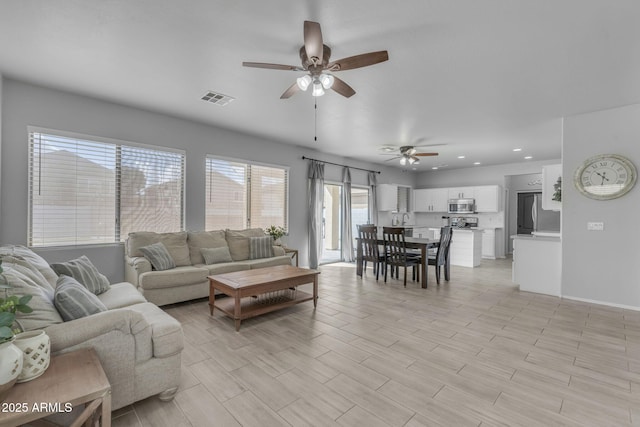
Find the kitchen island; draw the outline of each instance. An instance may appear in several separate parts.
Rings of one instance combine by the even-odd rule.
[[[561,285],[562,249],[560,233],[540,233],[540,235],[513,235],[513,258],[512,281],[520,286],[520,290],[556,296],[561,296]]]
[[[467,267],[476,267],[480,265],[482,256],[482,235],[484,230],[479,228],[455,228],[454,226],[450,250],[450,261],[451,265]],[[434,238],[439,239],[440,235],[440,228],[429,228],[434,234]]]

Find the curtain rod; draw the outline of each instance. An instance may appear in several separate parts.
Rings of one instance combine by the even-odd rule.
[[[312,160],[327,164],[351,168],[352,169],[360,170],[368,172],[372,172],[374,173],[381,174],[381,172],[367,169],[349,166],[344,165],[327,161],[320,160],[302,156],[303,161],[304,160]]]

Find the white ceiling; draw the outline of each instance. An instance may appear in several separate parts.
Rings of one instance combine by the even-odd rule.
[[[640,102],[640,0],[352,0],[348,1],[252,0],[240,1],[218,0],[10,0],[0,3],[0,72],[5,76],[216,125],[330,153],[381,163],[387,159],[378,149],[385,144],[448,144],[424,151],[439,151],[440,157],[424,158],[417,170],[427,170],[440,163],[453,168],[524,161],[525,154],[536,160],[561,158],[560,117],[568,115]],[[325,43],[333,49],[332,60],[385,48],[391,57],[387,63],[336,73],[358,92],[347,100],[333,91],[318,99],[317,122],[318,141],[314,141],[314,97],[304,91],[285,101],[278,97],[302,73],[241,67],[243,61],[299,65],[298,49],[303,45],[303,20],[320,22]],[[237,98],[225,108],[209,104],[200,99],[209,89]]]

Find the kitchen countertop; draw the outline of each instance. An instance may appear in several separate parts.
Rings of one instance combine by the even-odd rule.
[[[538,241],[561,241],[561,237],[560,235],[556,236],[536,236],[529,234],[516,234],[516,235],[509,236],[513,239],[531,240]]]

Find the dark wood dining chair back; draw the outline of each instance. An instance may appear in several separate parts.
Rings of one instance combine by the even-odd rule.
[[[417,275],[419,281],[419,274],[416,268],[420,263],[420,259],[412,256],[408,256],[406,248],[405,236],[405,232],[404,228],[398,227],[383,227],[383,235],[385,250],[387,268],[385,270],[385,283],[387,279],[387,271],[389,266],[395,269],[404,268],[404,285],[406,288],[407,267],[413,267],[413,279],[416,280]]]
[[[361,247],[362,245],[362,259],[365,270],[367,261],[373,262],[372,263],[373,270],[376,276],[377,281],[379,277],[380,267],[384,268],[384,258],[380,253],[377,236],[377,227],[373,224],[365,224],[363,225],[358,225],[358,231]]]
[[[428,263],[435,266],[436,280],[437,284],[440,284],[440,279],[441,267],[444,267],[445,275],[445,280],[449,282],[450,276],[450,265],[449,258],[450,246],[452,239],[452,232],[453,230],[451,226],[441,227],[439,245],[435,257],[429,257]]]

